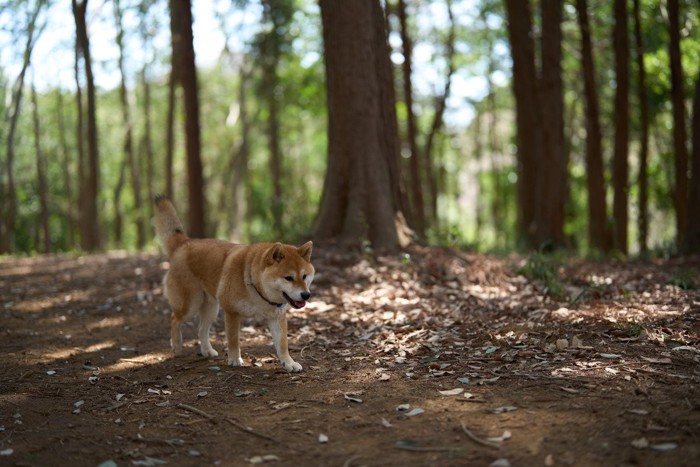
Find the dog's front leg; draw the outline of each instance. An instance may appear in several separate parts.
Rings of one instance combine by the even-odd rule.
[[[243,366],[243,361],[241,357],[239,338],[240,320],[240,316],[237,312],[229,310],[225,310],[225,319],[226,333],[228,345],[228,356],[227,363],[231,366]]]
[[[300,372],[303,368],[300,364],[294,361],[289,354],[288,348],[287,331],[287,323],[286,314],[283,312],[276,316],[268,319],[268,326],[273,339],[277,355],[283,368],[289,372]]]

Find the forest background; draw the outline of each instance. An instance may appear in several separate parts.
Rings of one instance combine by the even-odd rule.
[[[334,237],[391,251],[412,240],[491,251],[563,247],[580,253],[669,254],[700,251],[700,174],[700,9],[694,0],[566,1],[392,0],[367,8],[372,2],[320,2],[297,0],[167,2],[163,0],[79,1],[68,2],[4,0],[0,5],[0,81],[7,97],[0,103],[4,123],[0,132],[0,253],[23,254],[110,249],[140,250],[153,243],[150,222],[153,194],[163,191],[174,199],[192,233],[246,242]],[[344,212],[328,200],[341,199],[338,206],[349,206],[354,192],[362,199],[358,212]],[[391,236],[377,234],[376,224],[388,224]],[[392,186],[383,195],[372,189],[377,184]],[[341,142],[353,141],[352,150],[338,151]],[[374,154],[376,131],[385,137]],[[376,114],[381,127],[364,126]],[[355,135],[340,134],[343,128],[358,128]],[[368,77],[349,71],[369,69]],[[363,105],[379,100],[377,110]],[[388,211],[371,213],[386,203]],[[391,73],[382,74],[384,59]]]

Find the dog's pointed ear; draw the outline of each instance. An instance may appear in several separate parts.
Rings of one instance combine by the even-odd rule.
[[[313,244],[312,241],[309,241],[297,248],[297,251],[302,258],[309,262],[311,261],[311,256]]]
[[[284,254],[283,247],[281,243],[277,242],[269,249],[266,257],[266,261],[268,265],[272,265],[272,264],[281,262],[285,258]]]

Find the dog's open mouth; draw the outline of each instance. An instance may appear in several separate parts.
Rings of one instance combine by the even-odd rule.
[[[306,305],[306,301],[295,301],[284,292],[283,293],[284,297],[293,308],[298,309],[302,308]]]

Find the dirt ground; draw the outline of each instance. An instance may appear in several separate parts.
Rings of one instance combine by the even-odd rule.
[[[311,303],[290,315],[290,352],[304,367],[303,373],[289,374],[280,369],[263,323],[245,322],[242,336],[244,368],[227,368],[224,351],[215,360],[198,357],[194,322],[185,330],[186,356],[175,358],[169,353],[169,313],[160,282],[168,265],[163,255],[114,253],[81,257],[53,256],[0,261],[0,465],[33,466],[267,465],[322,466],[398,465],[475,466],[700,465],[700,287],[698,258],[657,262],[589,262],[570,260],[551,267],[525,258],[502,258],[418,247],[399,257],[376,258],[317,244],[313,253],[317,273]],[[220,351],[226,346],[221,315],[215,326],[214,347]]]

